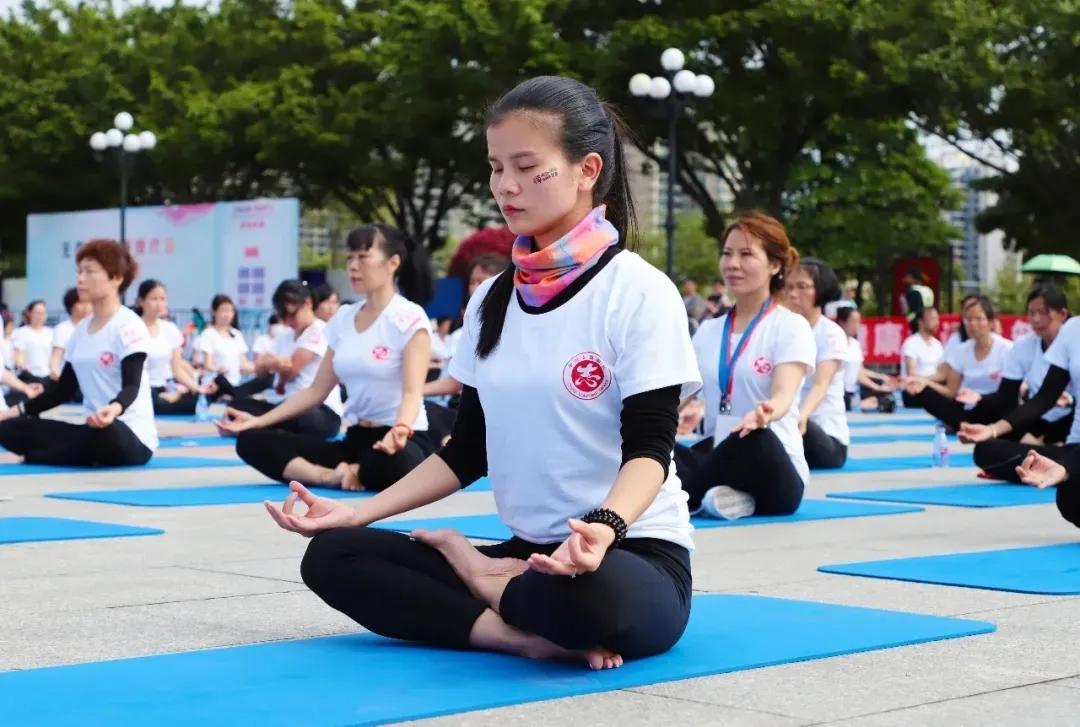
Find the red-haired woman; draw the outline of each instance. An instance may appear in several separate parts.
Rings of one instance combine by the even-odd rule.
[[[736,305],[725,315],[702,322],[693,340],[704,387],[706,439],[691,449],[676,446],[675,455],[678,473],[689,496],[690,509],[712,517],[735,519],[754,514],[790,514],[799,507],[809,472],[799,427],[798,395],[805,379],[815,370],[816,348],[812,329],[804,317],[776,303],[786,278],[798,265],[799,255],[790,242],[780,221],[756,211],[737,218],[724,233],[720,271]]]
[[[148,378],[144,374],[149,336],[146,325],[136,313],[122,305],[121,297],[137,273],[137,264],[126,247],[112,240],[93,240],[80,247],[76,257],[78,265],[77,289],[81,299],[91,302],[93,313],[78,324],[65,349],[64,366],[57,384],[38,397],[0,413],[0,445],[24,457],[27,463],[79,466],[117,466],[146,464],[158,445]],[[87,413],[85,425],[33,417],[70,399],[78,387],[82,392]]]

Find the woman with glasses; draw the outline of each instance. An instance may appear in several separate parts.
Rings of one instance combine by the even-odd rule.
[[[957,430],[961,422],[988,423],[998,418],[997,405],[978,406],[982,398],[997,392],[1003,378],[1007,356],[1013,343],[993,332],[992,323],[997,316],[992,302],[984,294],[970,298],[962,310],[963,324],[969,338],[961,344],[947,351],[945,362],[945,383],[939,383],[927,377],[909,375],[904,388],[915,405],[920,406],[952,430]]]
[[[848,356],[847,335],[838,324],[823,315],[823,305],[839,299],[841,293],[836,274],[822,260],[806,257],[787,279],[784,290],[786,307],[806,318],[812,329],[816,346],[815,370],[812,377],[807,377],[802,388],[799,409],[799,429],[803,437],[803,447],[810,470],[840,468],[845,464],[850,440],[844,397],[844,380],[843,365]]]
[[[234,399],[226,410],[224,420],[219,426],[220,432],[229,436],[239,422],[251,420],[274,409],[276,404],[311,386],[327,350],[326,323],[315,315],[311,290],[299,280],[285,280],[274,292],[272,302],[278,317],[287,328],[276,336],[270,353],[259,357],[256,363],[256,377],[273,377],[271,401],[248,396]],[[339,387],[333,386],[321,404],[275,424],[274,429],[326,438],[334,437],[340,430],[343,407]]]

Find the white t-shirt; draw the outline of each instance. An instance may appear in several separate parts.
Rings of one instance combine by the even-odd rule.
[[[202,333],[199,339],[198,348],[201,352],[213,356],[213,366],[219,370],[224,369],[224,375],[227,381],[234,386],[239,384],[241,380],[241,360],[248,351],[248,347],[241,333],[235,329],[230,329],[231,336],[222,335],[216,328],[208,327]]]
[[[69,340],[75,329],[75,325],[70,319],[66,319],[55,326],[53,330],[53,337],[52,344],[53,348],[66,349]]]
[[[859,340],[855,338],[848,337],[847,346],[847,354],[844,361],[843,370],[843,383],[845,392],[855,393],[859,390],[858,375],[863,367],[864,357],[862,346]]]
[[[901,375],[906,377],[910,373],[918,376],[929,377],[936,373],[939,365],[945,358],[945,348],[937,338],[932,336],[928,340],[918,333],[908,337],[903,343],[901,349]],[[911,358],[915,360],[916,368],[914,372],[907,372],[906,358]],[[951,345],[959,345],[959,339],[957,335],[955,344],[950,340]]]
[[[1049,367],[1046,361],[1041,338],[1033,332],[1015,340],[1007,356],[1002,376],[1012,380],[1021,380],[1026,383],[1029,396],[1034,396],[1042,385]],[[1054,407],[1041,417],[1048,422],[1058,421],[1069,415],[1073,410],[1068,407]]]
[[[180,331],[171,321],[160,318],[157,322],[157,335],[150,335],[147,346],[147,372],[151,388],[165,387],[168,381],[173,378],[172,365],[173,352],[183,347],[183,337]]]
[[[806,380],[811,379],[816,363],[816,349],[812,330],[805,318],[779,305],[759,322],[737,362],[733,373],[731,415],[719,414],[721,397],[719,374],[721,339],[727,315],[703,321],[693,340],[697,360],[704,384],[703,388],[705,404],[704,433],[718,444],[729,435],[730,431],[757,403],[771,398],[774,368],[785,363],[800,363],[807,366]],[[768,426],[779,439],[804,483],[809,482],[809,470],[804,454],[803,441],[798,428],[800,395],[796,394],[789,411],[780,419]],[[741,336],[739,331],[729,343],[729,352],[733,351]]]
[[[816,348],[816,368],[824,361],[835,360],[841,362],[841,366],[833,376],[828,386],[824,397],[809,418],[827,434],[845,445],[850,445],[850,436],[844,399],[844,377],[843,364],[848,356],[848,337],[840,326],[834,321],[822,315],[812,327]],[[813,385],[813,376],[806,376],[800,396],[800,403],[804,400]]]
[[[1055,340],[1044,354],[1044,358],[1048,365],[1053,365],[1066,370],[1070,373],[1070,392],[1074,399],[1080,400],[1080,317],[1074,317],[1066,321]],[[1071,431],[1066,440],[1066,444],[1080,444],[1080,415],[1074,419]]]
[[[484,282],[468,302],[460,345],[450,364],[450,376],[477,390],[486,420],[487,462],[499,516],[515,535],[532,543],[556,543],[569,537],[568,518],[581,516],[602,505],[622,466],[620,423],[624,400],[633,395],[678,385],[684,397],[695,392],[701,384],[686,323],[686,312],[677,289],[663,274],[632,252],[620,251],[565,303],[544,313],[526,313],[515,295],[511,296],[498,348],[482,360],[475,353],[479,332],[479,307],[497,277]],[[629,528],[628,537],[662,539],[693,549],[686,496],[672,462],[666,482],[644,513]]]
[[[943,361],[947,361],[965,341],[962,342],[959,331],[955,331],[950,334],[943,346]]]
[[[116,397],[122,386],[121,362],[130,354],[147,353],[149,334],[145,324],[139,316],[128,308],[121,307],[99,331],[90,334],[89,327],[95,317],[90,316],[82,320],[76,328],[65,351],[65,361],[71,364],[76,375],[83,396],[85,411],[89,414],[106,405]],[[136,400],[120,415],[119,420],[127,425],[141,442],[151,450],[156,450],[159,442],[155,424],[148,376],[144,370]]]
[[[260,333],[255,338],[252,344],[251,349],[252,353],[256,356],[273,352],[274,345],[276,338],[264,333]]]
[[[284,385],[284,397],[288,398],[297,392],[309,388],[313,383],[328,346],[325,331],[328,323],[316,318],[297,338],[291,328],[279,333],[274,339],[273,355],[280,357],[291,357],[298,348],[310,351],[315,355],[308,364],[293,378]],[[339,386],[335,385],[323,403],[340,416],[344,410]]]
[[[14,367],[14,354],[12,342],[12,337],[7,337],[0,341],[0,355],[2,355],[3,360],[2,362],[4,367],[11,369]]]
[[[16,329],[12,336],[12,344],[14,349],[23,352],[25,370],[36,377],[47,377],[50,373],[50,361],[53,337],[53,329],[46,326],[36,330],[27,324]]]
[[[975,339],[969,339],[952,350],[952,354],[946,354],[946,363],[955,371],[961,374],[961,387],[970,389],[980,394],[985,395],[996,392],[1002,377],[1006,356],[1013,346],[1012,342],[996,334],[991,334],[993,342],[989,354],[981,361],[975,360]]]
[[[354,421],[368,421],[391,427],[396,423],[402,397],[403,353],[406,346],[419,331],[431,332],[430,321],[422,307],[396,294],[375,321],[362,334],[356,331],[355,318],[364,303],[358,303],[342,306],[326,325],[324,332],[329,348],[334,351],[333,368],[337,377],[347,390],[348,400],[345,406],[346,415]],[[411,426],[416,431],[427,431],[428,423],[425,407],[421,404],[419,411]]]

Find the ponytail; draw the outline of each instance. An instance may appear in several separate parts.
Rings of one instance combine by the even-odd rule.
[[[433,279],[427,251],[397,228],[381,223],[371,223],[352,230],[345,239],[349,250],[355,252],[365,251],[378,244],[388,257],[397,255],[401,261],[395,277],[398,289],[402,296],[417,304],[424,305],[431,300],[434,289]]]
[[[627,126],[619,114],[610,104],[604,103],[604,108],[611,124],[612,154],[612,175],[609,189],[604,196],[603,202],[607,205],[607,218],[619,233],[620,244],[631,251],[636,250],[638,233],[635,209],[625,155],[625,146],[632,138]]]

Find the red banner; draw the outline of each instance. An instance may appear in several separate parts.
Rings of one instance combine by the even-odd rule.
[[[866,364],[890,364],[899,366],[901,346],[910,333],[907,320],[900,316],[886,316],[882,317],[864,317],[858,333],[863,350]],[[1002,314],[997,316],[997,320],[1001,325],[1001,335],[1009,339],[1016,339],[1032,330],[1025,316]],[[955,314],[941,314],[938,338],[944,343],[960,324],[960,315]]]

